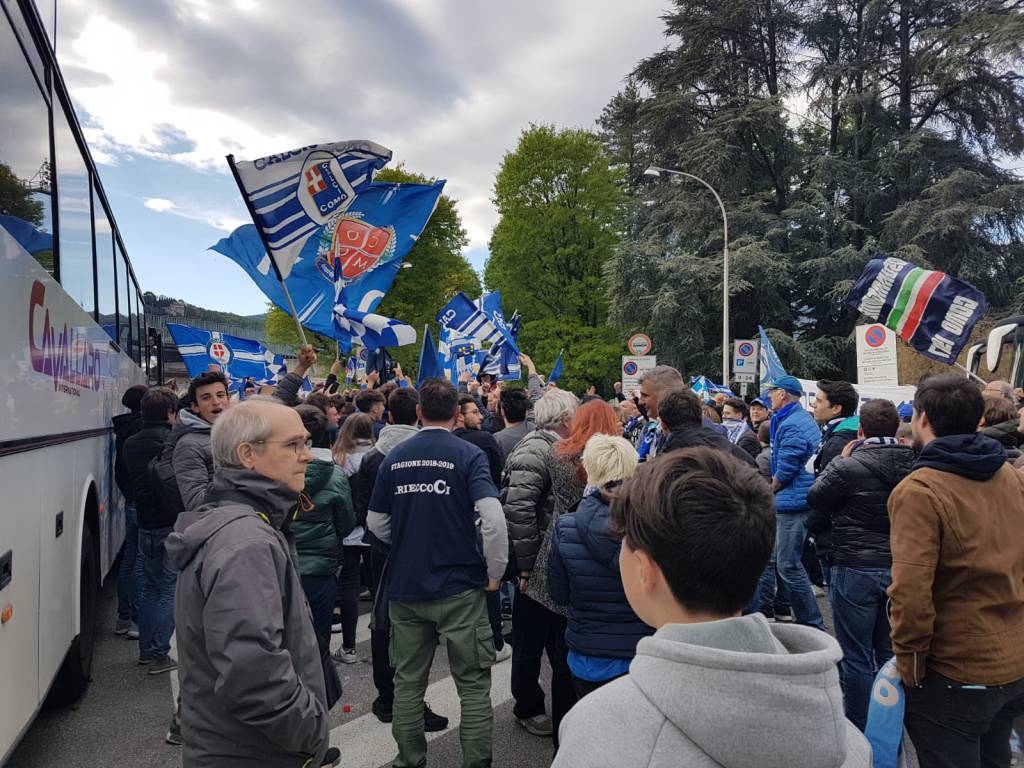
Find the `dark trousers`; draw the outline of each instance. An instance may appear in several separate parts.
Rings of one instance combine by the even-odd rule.
[[[521,592],[516,595],[513,606],[513,648],[511,678],[511,689],[515,702],[513,713],[519,719],[545,714],[544,692],[539,683],[542,656],[546,652],[552,671],[551,716],[553,728],[554,747],[558,748],[558,726],[577,698],[567,660],[568,648],[565,639],[567,620]]]
[[[501,603],[500,592],[496,591],[494,592],[485,592],[486,603],[489,621],[491,627],[494,640],[495,650],[500,651],[504,647],[505,643],[502,631],[501,608]]]
[[[335,597],[335,580],[333,575],[325,576],[300,576],[303,590],[309,603],[312,615],[314,628],[321,643],[325,638],[328,642],[331,634],[331,620]]]
[[[1014,718],[1024,712],[1024,679],[1002,686],[974,687],[956,682],[930,671],[920,687],[905,686],[906,704],[905,725],[916,750],[921,768],[1009,768],[1011,755],[1009,741]]]
[[[338,587],[337,599],[341,609],[342,639],[343,649],[354,649],[356,645],[356,632],[359,613],[360,575],[362,558],[369,553],[369,547],[357,545],[343,545],[343,560]]]
[[[386,708],[392,707],[394,699],[394,679],[395,671],[390,662],[389,653],[389,624],[371,629],[371,654],[373,673],[373,682],[378,694],[377,700],[380,705]],[[387,561],[387,555],[372,547],[369,555],[373,586],[380,585],[385,565]],[[387,611],[383,611],[383,619],[387,618]]]
[[[589,681],[573,675],[572,681],[577,700],[581,700],[583,697],[622,676],[622,675],[600,681]]]

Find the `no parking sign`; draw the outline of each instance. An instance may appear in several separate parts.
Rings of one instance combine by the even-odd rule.
[[[855,330],[857,350],[858,384],[898,385],[898,374],[895,332],[880,324],[867,325],[857,326]]]
[[[656,366],[657,357],[652,355],[645,356],[622,356],[621,377],[623,393],[629,396],[639,391],[639,379],[645,371],[652,369]]]

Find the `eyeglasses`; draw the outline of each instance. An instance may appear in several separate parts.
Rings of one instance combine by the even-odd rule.
[[[313,444],[311,439],[305,439],[298,438],[286,441],[268,440],[263,440],[253,441],[254,444],[281,444],[287,448],[293,450],[296,455],[301,455],[304,447],[307,451],[312,448]]]

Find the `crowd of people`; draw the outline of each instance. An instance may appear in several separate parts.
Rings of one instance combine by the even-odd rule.
[[[372,599],[370,646],[377,718],[392,725],[399,767],[427,765],[426,733],[449,727],[424,701],[434,653],[442,639],[460,700],[463,766],[488,766],[492,760],[491,666],[509,662],[514,721],[533,737],[552,739],[554,766],[870,766],[874,739],[900,740],[905,726],[922,767],[1010,766],[1014,720],[1024,714],[1024,402],[1006,381],[980,387],[958,373],[933,376],[919,383],[912,408],[861,398],[851,383],[822,380],[811,412],[803,407],[800,381],[783,375],[761,397],[700,399],[672,366],[645,371],[636,393],[578,397],[543,381],[525,354],[526,388],[465,374],[457,384],[429,378],[416,388],[400,371],[383,385],[374,373],[356,389],[338,382],[339,365],[304,399],[300,386],[317,358],[306,346],[295,368],[271,390],[234,389],[222,373],[212,370],[193,379],[183,399],[166,387],[134,387],[123,396],[128,413],[115,419],[117,482],[127,501],[128,528],[119,577],[117,633],[139,640],[139,663],[155,676],[177,668],[182,685],[166,740],[183,746],[184,766],[336,766],[345,745],[331,746],[328,715],[342,693],[336,664],[354,664],[360,597]],[[903,690],[887,698],[872,695],[876,677],[891,660]],[[904,716],[873,719],[874,708],[900,701]],[[342,634],[341,650],[330,653],[331,632]],[[550,685],[541,680],[545,655],[551,668]]]

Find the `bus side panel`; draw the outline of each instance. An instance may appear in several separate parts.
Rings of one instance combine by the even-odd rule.
[[[10,551],[12,555],[11,582],[0,591],[0,611],[9,606],[14,610],[10,620],[0,626],[0,687],[5,692],[0,698],[0,745],[11,745],[33,716],[39,704],[41,693],[38,687],[39,537],[40,453],[32,452],[0,458],[0,487],[4,490],[0,505],[0,557]],[[4,750],[0,748],[0,760]]]
[[[35,459],[44,467],[42,474],[44,478],[52,472],[68,472],[66,483],[43,482],[40,489],[41,503],[39,518],[39,584],[40,606],[39,625],[41,630],[39,638],[39,689],[43,692],[47,691],[62,662],[76,630],[80,555],[80,531],[89,482],[86,476],[92,463],[89,459],[96,451],[102,437],[35,451]],[[61,531],[58,536],[58,515],[62,515]]]

